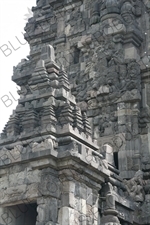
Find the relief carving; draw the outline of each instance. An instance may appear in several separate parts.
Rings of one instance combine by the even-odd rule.
[[[51,138],[48,138],[46,139],[40,143],[34,142],[32,146],[32,150],[33,152],[38,151],[40,151],[48,149],[53,149],[53,142]]]
[[[144,200],[145,195],[144,191],[144,187],[143,172],[139,170],[139,171],[136,172],[134,177],[132,179],[128,180],[124,180],[125,185],[127,190],[128,195],[136,202],[143,202]]]

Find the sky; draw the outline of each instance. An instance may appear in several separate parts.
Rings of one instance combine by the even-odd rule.
[[[16,107],[19,96],[17,93],[17,86],[11,79],[13,72],[13,66],[15,66],[24,58],[28,55],[30,50],[28,44],[23,36],[25,24],[27,23],[27,18],[32,16],[30,12],[31,7],[36,5],[36,0],[0,0],[0,134],[4,127],[13,111]],[[29,13],[29,16],[25,15]]]

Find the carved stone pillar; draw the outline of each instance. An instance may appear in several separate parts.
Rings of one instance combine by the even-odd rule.
[[[102,225],[110,225],[108,224],[115,225],[120,225],[120,224],[119,220],[117,216],[118,215],[118,211],[116,209],[116,198],[115,193],[113,189],[113,187],[111,183],[106,183],[108,184],[104,184],[102,190],[101,189],[102,199],[106,201],[105,202],[103,206],[103,214],[102,219],[101,221]]]
[[[38,199],[37,202],[38,205],[37,210],[38,213],[36,225],[58,225],[57,221],[58,213],[58,200],[55,198],[51,197],[43,198],[42,197]]]
[[[62,185],[61,186],[61,196],[60,207],[58,217],[58,221],[60,225],[69,225],[84,224],[82,225],[91,224],[98,225],[98,202],[99,196],[98,191],[99,190],[93,187],[93,188],[84,182],[80,180],[81,178],[85,179],[89,179],[78,173],[73,170],[66,169],[63,173],[61,172]]]
[[[138,123],[138,113],[139,115],[138,103],[133,104],[131,103],[118,103],[118,112],[117,110],[118,118],[118,128],[120,133],[120,137],[122,140],[122,147],[121,145],[118,154],[120,175],[125,178],[129,178],[133,177],[136,171],[140,169],[141,169],[141,158],[140,145],[140,141]]]

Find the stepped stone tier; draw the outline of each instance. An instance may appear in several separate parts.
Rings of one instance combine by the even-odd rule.
[[[20,96],[17,107],[13,112],[0,137],[0,225],[150,225],[150,219],[150,22],[150,1],[144,0],[37,0],[36,7],[32,7],[33,15],[26,24],[24,36],[30,46],[30,55],[19,63],[14,69],[12,80],[21,88],[18,92]]]

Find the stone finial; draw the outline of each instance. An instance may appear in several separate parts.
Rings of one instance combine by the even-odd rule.
[[[82,117],[80,109],[76,104],[74,107],[73,114],[74,118],[73,127],[75,127],[80,131],[78,132],[83,132],[84,128],[83,124]]]
[[[28,132],[32,132],[30,131],[34,130],[35,127],[38,126],[39,118],[38,119],[38,114],[36,110],[31,108],[32,109],[27,109],[26,112],[22,118],[22,123],[23,131]]]
[[[91,126],[86,114],[86,112],[83,112],[82,115],[83,124],[84,128],[84,131],[86,134],[91,136],[92,134]]]
[[[6,127],[6,131],[8,136],[18,135],[19,133],[19,119],[18,115],[14,112],[10,117]]]
[[[67,74],[65,71],[65,69],[63,65],[61,65],[59,73],[59,76],[60,86],[64,88],[68,91],[70,90],[70,85]]]
[[[7,138],[7,124],[5,124],[5,126],[2,132],[1,134],[0,132],[0,139],[4,139]]]
[[[34,72],[28,83],[29,85],[36,85],[47,82],[49,82],[49,79],[46,71],[45,64],[44,60],[39,60],[36,65]],[[31,86],[29,87],[33,90],[35,87],[31,87]],[[41,86],[40,86],[41,88],[43,87]],[[37,88],[39,86],[36,87]]]
[[[54,50],[53,46],[49,45],[45,45],[47,46],[43,46],[41,52],[41,59],[46,60],[48,60],[52,62],[55,62],[55,57]]]
[[[41,120],[41,125],[44,127],[48,127],[50,124],[50,126],[54,126],[56,124],[56,120],[55,113],[54,109],[52,105],[46,105],[48,106],[44,106],[43,109]]]
[[[72,126],[74,121],[73,118],[74,120],[73,115],[73,111],[71,106],[69,102],[70,101],[67,101],[63,104],[65,105],[60,106],[57,111],[56,114],[58,118],[58,124],[62,126],[66,124],[70,124]]]

